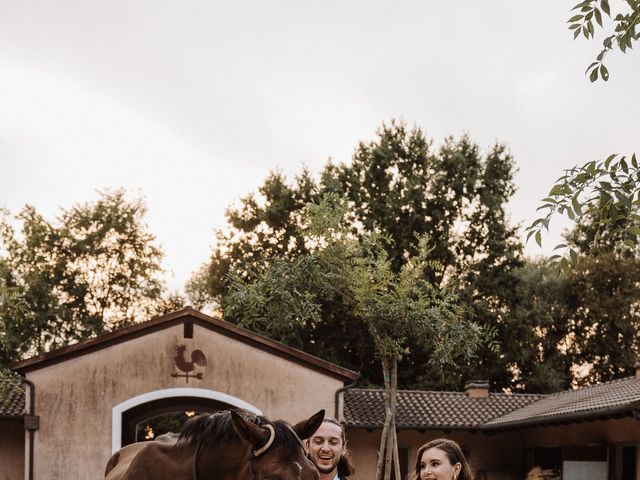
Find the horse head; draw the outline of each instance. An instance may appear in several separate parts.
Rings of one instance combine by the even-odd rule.
[[[234,427],[239,436],[251,445],[247,466],[249,478],[257,480],[264,478],[276,480],[318,480],[319,476],[318,471],[306,456],[302,440],[308,438],[318,429],[324,418],[324,409],[309,418],[298,423],[293,427],[280,420],[260,425],[253,422],[237,412],[232,411],[231,415]]]

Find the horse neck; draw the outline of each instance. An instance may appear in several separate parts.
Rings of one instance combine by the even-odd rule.
[[[247,480],[251,478],[251,474],[249,468],[249,450],[246,443],[237,438],[233,442],[217,445],[212,445],[205,448],[199,453],[198,464],[198,480],[208,480],[212,479],[221,480]]]

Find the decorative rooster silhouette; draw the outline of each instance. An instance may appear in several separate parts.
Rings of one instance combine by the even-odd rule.
[[[207,364],[205,355],[201,350],[197,349],[191,353],[191,362],[185,361],[184,354],[186,350],[186,346],[182,345],[178,345],[176,348],[176,355],[174,358],[175,364],[178,369],[185,373],[183,374],[173,373],[171,376],[175,378],[182,377],[186,378],[186,383],[188,383],[189,378],[194,378],[202,380],[203,376],[202,371],[195,374],[190,374],[194,369],[196,365],[203,367]]]

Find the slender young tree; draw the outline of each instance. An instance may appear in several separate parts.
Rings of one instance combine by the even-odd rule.
[[[321,323],[320,307],[315,301],[319,292],[330,290],[341,296],[353,308],[353,313],[370,335],[381,363],[385,389],[385,419],[378,457],[377,479],[389,479],[394,464],[399,478],[395,420],[398,361],[407,351],[407,338],[416,339],[419,346],[433,351],[432,362],[451,363],[453,352],[464,352],[467,357],[471,356],[483,339],[482,327],[465,319],[464,311],[454,296],[429,279],[425,271],[437,266],[429,260],[428,236],[417,239],[417,253],[396,272],[384,246],[383,237],[376,233],[355,238],[344,222],[347,210],[337,195],[330,195],[318,204],[309,205],[303,218],[306,224],[302,232],[311,252],[293,260],[278,258],[251,282],[235,276],[226,303],[225,312],[237,316],[242,326],[252,326],[256,320],[268,318],[270,327],[286,330],[297,324]]]

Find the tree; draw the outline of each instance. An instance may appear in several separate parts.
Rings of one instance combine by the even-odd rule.
[[[614,154],[603,161],[592,161],[582,166],[577,166],[567,170],[556,182],[538,210],[546,211],[545,215],[533,221],[527,229],[527,241],[533,236],[538,245],[542,245],[542,232],[548,229],[552,217],[557,214],[566,215],[577,224],[574,235],[581,235],[588,240],[588,248],[595,252],[613,247],[613,252],[622,258],[633,258],[637,256],[638,237],[640,233],[640,170],[634,153],[630,158]],[[550,261],[563,271],[577,264],[578,259],[578,250],[566,244],[561,244],[555,247],[561,250],[561,254],[550,256]]]
[[[545,363],[562,367],[558,371],[567,372],[566,367],[570,367],[569,378],[571,386],[607,381],[633,374],[635,361],[640,351],[640,316],[637,311],[640,291],[639,261],[631,251],[626,258],[622,258],[618,249],[623,235],[627,235],[626,218],[619,218],[615,221],[602,222],[597,208],[584,214],[581,224],[565,235],[566,248],[570,249],[575,260],[571,269],[568,262],[558,273],[557,268],[539,264],[539,268],[558,274],[547,276],[553,290],[547,293],[543,307],[553,319],[555,342],[559,347],[551,362]],[[552,347],[554,343],[552,337],[548,343]]]
[[[517,230],[507,225],[504,207],[513,192],[513,160],[505,146],[497,144],[484,153],[466,135],[459,139],[448,137],[438,149],[418,127],[410,128],[402,122],[392,121],[379,128],[373,141],[359,143],[350,164],[327,164],[316,182],[306,170],[290,186],[280,172],[270,175],[260,189],[261,198],[251,195],[244,198],[239,206],[228,210],[227,215],[231,229],[226,233],[219,232],[207,273],[200,272],[191,282],[190,297],[224,306],[229,286],[227,279],[230,274],[250,281],[276,256],[292,260],[309,253],[309,246],[299,233],[304,205],[311,201],[317,203],[324,194],[334,193],[346,199],[349,210],[347,217],[353,235],[359,238],[378,231],[393,272],[397,273],[419,251],[416,238],[429,233],[431,249],[430,256],[440,266],[425,272],[431,282],[454,285],[469,305],[478,305],[485,299],[482,310],[471,309],[478,323],[487,326],[493,323],[503,307],[502,299],[512,281],[514,271],[522,262]],[[374,346],[360,328],[351,307],[338,295],[329,291],[317,292],[314,302],[320,306],[324,322],[303,327],[293,326],[285,332],[275,332],[265,319],[256,321],[252,328],[311,353],[360,371],[365,381],[380,385],[384,382],[379,369],[372,361]],[[403,387],[421,388],[442,385],[442,372],[435,368],[426,375],[419,375],[429,358],[416,358],[413,353],[402,358],[399,382]],[[464,382],[461,369],[446,377],[451,388],[461,388]],[[237,322],[234,311],[225,308],[225,319]],[[350,342],[344,344],[345,332],[351,332]]]
[[[514,343],[517,347],[512,349],[509,357],[494,356],[491,360],[500,367],[495,370],[515,373],[508,381],[510,390],[514,392],[541,393],[552,393],[570,388],[574,378],[572,368],[575,358],[571,340],[574,334],[571,328],[570,309],[567,305],[568,275],[559,275],[548,265],[545,259],[528,261],[516,271],[515,280],[508,295],[509,317],[496,327],[496,341],[502,344]]]
[[[291,257],[308,252],[306,247],[296,235],[301,210],[307,202],[318,199],[317,186],[307,171],[303,171],[292,187],[288,185],[282,173],[274,172],[267,177],[258,192],[264,200],[261,204],[253,193],[242,198],[239,208],[229,207],[226,212],[227,220],[231,228],[229,232],[217,229],[213,255],[208,264],[204,266],[191,278],[186,287],[190,300],[196,308],[202,308],[205,304],[219,305],[228,290],[226,276],[232,272],[244,276],[250,275],[251,270],[267,263],[273,256],[286,256]]]
[[[581,368],[576,375],[576,383],[580,385],[598,383],[635,374],[635,360],[640,357],[640,316],[636,308],[640,302],[640,264],[639,260],[623,261],[611,253],[604,253],[595,257],[585,257],[576,268],[572,269],[569,275],[566,292],[574,344],[572,347],[575,351],[575,366]]]
[[[162,253],[144,224],[146,208],[140,199],[127,201],[122,190],[103,194],[95,203],[75,206],[69,210],[63,210],[56,223],[47,222],[32,206],[26,206],[16,217],[20,230],[13,228],[6,211],[0,222],[0,237],[4,254],[0,259],[0,363],[5,366],[26,354],[37,354],[138,321],[160,307],[163,285],[160,279]]]
[[[606,82],[610,76],[603,62],[606,55],[611,51],[617,48],[624,53],[633,47],[633,43],[640,38],[640,32],[638,28],[640,24],[640,0],[625,0],[629,11],[625,13],[618,13],[614,18],[614,33],[606,37],[603,42],[603,48],[597,56],[595,61],[589,65],[585,73],[589,75],[590,81],[593,82],[600,78]],[[610,17],[611,16],[609,0],[584,0],[576,5],[572,10],[579,10],[569,20],[569,29],[573,30],[574,40],[582,34],[587,39],[593,39],[595,34],[594,20],[603,29],[603,13]]]
[[[420,346],[433,352],[431,362],[451,363],[451,352],[463,352],[467,358],[472,355],[482,338],[481,327],[464,319],[463,311],[452,295],[441,289],[425,275],[425,271],[437,265],[429,260],[428,238],[424,236],[417,241],[416,254],[396,272],[384,246],[387,242],[380,234],[372,233],[356,237],[350,233],[356,226],[345,227],[343,222],[347,209],[336,194],[327,197],[318,205],[310,205],[304,218],[309,218],[309,224],[300,234],[312,251],[293,260],[277,258],[252,282],[235,276],[225,304],[244,326],[254,326],[256,321],[286,331],[296,324],[322,323],[321,306],[315,303],[318,292],[334,291],[352,307],[355,316],[367,330],[372,339],[381,362],[385,389],[386,416],[380,446],[376,478],[388,480],[395,464],[395,476],[399,479],[399,466],[395,422],[398,359],[408,352],[407,338],[417,339]]]

